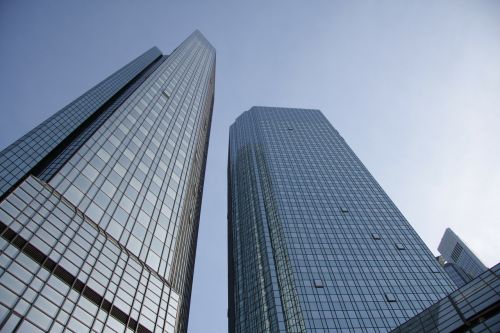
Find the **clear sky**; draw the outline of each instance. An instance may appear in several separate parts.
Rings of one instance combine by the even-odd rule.
[[[319,108],[339,131],[434,253],[446,227],[451,227],[489,267],[500,260],[500,1],[217,1],[17,1],[0,1],[0,150],[111,73],[154,45],[168,54],[197,27],[217,49],[216,97],[201,219],[190,319],[190,332],[226,332],[227,289],[226,248],[226,175],[228,127],[240,113],[255,105]]]

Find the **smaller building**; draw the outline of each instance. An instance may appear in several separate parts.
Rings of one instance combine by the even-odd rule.
[[[447,228],[439,245],[438,250],[446,262],[454,264],[463,270],[468,275],[473,279],[488,269],[460,238],[449,228]]]
[[[391,332],[393,333],[434,332],[438,333],[459,332],[500,332],[500,263],[488,270],[487,270],[471,281],[412,318]]]
[[[474,279],[464,271],[461,267],[456,264],[452,263],[446,263],[442,266],[445,271],[457,286],[457,287],[461,287],[472,280]]]

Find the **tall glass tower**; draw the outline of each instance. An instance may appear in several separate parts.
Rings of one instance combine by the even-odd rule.
[[[156,48],[151,49],[91,89],[0,153],[0,332],[89,332],[186,332],[187,325],[205,168],[214,98],[215,50],[197,30],[169,55],[164,55]]]
[[[230,128],[228,177],[229,293],[229,332],[385,332],[396,327],[452,291],[454,286],[433,255],[393,203],[339,134],[318,110],[254,107],[241,115]]]

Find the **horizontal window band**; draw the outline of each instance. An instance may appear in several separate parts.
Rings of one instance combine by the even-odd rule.
[[[13,230],[0,221],[0,231],[2,237],[47,270],[70,286],[74,290],[85,297],[100,308],[110,314],[119,321],[132,330],[142,333],[152,333],[151,331],[132,318],[123,311],[115,306],[94,290],[69,272],[22,237]]]

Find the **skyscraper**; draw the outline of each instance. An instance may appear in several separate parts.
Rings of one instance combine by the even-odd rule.
[[[230,129],[228,177],[229,293],[229,332],[385,332],[396,327],[452,291],[455,287],[429,250],[397,208],[338,133],[318,110],[254,107],[238,117]]]
[[[450,228],[447,228],[438,247],[438,250],[446,262],[454,264],[464,271],[471,279],[476,277],[488,269],[471,250],[467,246]]]
[[[206,159],[214,98],[215,50],[197,30],[169,55],[164,55],[156,48],[151,49],[103,81],[1,152],[0,245],[0,331],[5,332],[85,331],[148,332],[186,332]]]

